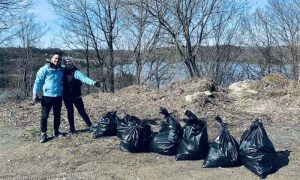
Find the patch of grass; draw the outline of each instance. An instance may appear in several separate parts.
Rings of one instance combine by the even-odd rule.
[[[35,128],[32,129],[28,130],[27,130],[30,135],[30,137],[35,138],[39,137],[40,135],[40,130]]]
[[[264,87],[263,83],[257,82],[255,83],[254,83],[250,85],[250,89],[252,89],[258,92],[262,92],[264,88]]]
[[[269,92],[268,95],[270,97],[279,97],[287,95],[289,93],[287,91],[283,89],[284,90],[278,90]]]
[[[250,88],[251,88],[260,93],[261,93],[261,95],[269,97],[275,97],[284,96],[291,93],[290,91],[290,87],[293,82],[294,81],[288,80],[283,74],[277,73],[272,74],[268,75],[261,80],[256,82],[252,84]]]
[[[32,128],[34,129],[27,130],[27,131],[31,138],[38,138],[40,135],[41,134],[40,129],[36,128]],[[53,132],[53,127],[49,127],[47,131],[47,134],[51,135]]]
[[[48,127],[47,132],[48,135],[52,135],[53,133],[53,127]]]
[[[262,81],[270,85],[277,87],[287,87],[289,85],[289,81],[286,76],[282,75],[284,74],[276,73],[272,73],[274,74],[267,75],[265,78],[264,77]]]

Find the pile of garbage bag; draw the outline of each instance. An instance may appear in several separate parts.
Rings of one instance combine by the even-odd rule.
[[[137,117],[127,114],[121,118],[118,117],[116,111],[108,112],[99,119],[97,130],[93,134],[94,138],[105,136],[117,136],[120,140],[120,150],[133,153],[144,152],[154,152],[163,155],[175,156],[175,160],[197,160],[204,159],[202,167],[206,168],[221,167],[232,167],[242,165],[263,179],[268,175],[276,171],[276,161],[278,158],[276,151],[264,128],[261,120],[257,119],[249,126],[243,134],[240,140],[240,145],[229,132],[228,124],[224,122],[218,115],[215,119],[220,126],[220,130],[217,136],[209,143],[208,139],[207,124],[204,118],[198,118],[195,114],[188,110],[185,113],[184,124],[183,128],[173,114],[169,113],[167,109],[161,107],[160,112],[164,117],[158,132],[152,132],[151,125]]]

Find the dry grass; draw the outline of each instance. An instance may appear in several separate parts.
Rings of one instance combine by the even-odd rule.
[[[0,157],[1,161],[0,170],[0,179],[5,178],[20,179],[33,178],[72,179],[76,178],[91,179],[205,179],[224,179],[224,175],[231,179],[240,179],[241,175],[245,179],[258,178],[243,167],[224,169],[201,169],[202,161],[175,162],[175,157],[162,156],[153,153],[135,154],[124,153],[119,151],[119,141],[116,137],[104,138],[93,140],[88,132],[82,132],[75,136],[52,140],[44,144],[39,144],[37,140],[39,132],[40,105],[32,105],[29,99],[21,102],[9,101],[0,105]],[[230,130],[237,140],[255,118],[261,118],[269,135],[277,150],[291,150],[290,164],[268,178],[271,179],[297,179],[298,175],[300,152],[299,145],[300,132],[299,126],[300,108],[298,84],[276,74],[265,78],[252,87],[260,93],[249,96],[238,97],[232,94],[226,89],[219,87],[210,95],[206,95],[202,92],[209,90],[213,84],[211,81],[195,79],[173,83],[164,90],[158,91],[145,86],[132,86],[121,90],[115,94],[105,93],[95,93],[84,97],[85,107],[95,125],[102,114],[108,111],[118,110],[118,116],[125,112],[143,119],[155,120],[158,124],[152,126],[154,130],[158,129],[162,117],[159,113],[159,107],[162,106],[175,113],[181,124],[184,112],[188,109],[194,112],[200,117],[205,118],[208,124],[209,138],[214,138],[220,129],[214,119],[216,115],[220,115],[229,125]],[[63,108],[61,129],[63,132],[68,130],[65,107]],[[77,129],[85,129],[85,124],[76,111],[75,118]],[[188,102],[185,97],[191,94],[195,98]],[[49,126],[51,126],[53,117],[49,117]]]

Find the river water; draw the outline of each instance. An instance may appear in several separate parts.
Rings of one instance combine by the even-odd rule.
[[[225,64],[220,62],[219,67],[217,79],[218,78],[220,79],[216,80],[221,86],[227,87],[231,84],[235,82],[244,80],[249,79],[256,80],[261,78],[265,75],[268,74],[266,69],[261,66],[257,64],[241,63],[229,63]],[[166,80],[161,83],[161,88],[172,82],[180,80],[184,80],[190,78],[188,73],[183,63],[175,63],[167,65],[165,62],[158,66],[161,68],[159,75]],[[285,74],[290,79],[292,75],[292,66],[288,65],[283,66],[273,65],[269,68],[272,73],[279,72]],[[122,66],[116,66],[116,74],[122,71],[128,74],[136,74],[136,67],[134,63],[126,64]],[[198,67],[201,67],[200,71],[202,76],[207,75],[210,71],[218,65],[214,62],[206,63],[202,63],[198,63]],[[143,69],[142,74],[144,80],[146,79],[153,68],[153,64],[152,67],[150,63],[145,64]]]

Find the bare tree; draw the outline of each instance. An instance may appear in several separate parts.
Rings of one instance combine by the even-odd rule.
[[[300,81],[300,52],[299,48],[300,42],[300,8],[299,4],[300,4],[299,0],[284,1],[282,0],[269,0],[267,8],[266,13],[269,18],[269,24],[272,31],[272,37],[279,45],[280,43],[280,48],[285,56],[287,62],[293,65],[292,73],[293,71],[293,76],[296,80]]]
[[[200,75],[199,69],[196,63],[196,56],[202,43],[204,39],[206,39],[214,27],[209,25],[209,22],[211,18],[219,13],[217,7],[222,6],[225,1],[223,0],[179,0],[169,1],[153,0],[149,0],[142,4],[152,16],[156,18],[159,23],[167,33],[169,33],[171,39],[170,43],[174,45],[179,53],[185,65],[188,70],[190,77],[199,77]]]
[[[11,39],[15,35],[17,34],[16,27],[18,25],[20,18],[20,16],[24,14],[33,1],[29,0],[25,2],[22,0],[1,0],[0,3],[0,45],[3,45],[3,43]]]
[[[96,4],[94,8],[92,10],[96,16],[97,18],[94,22],[93,20],[94,25],[102,31],[105,39],[108,51],[108,72],[109,86],[110,92],[114,92],[114,65],[115,67],[114,58],[114,41],[116,38],[118,34],[119,29],[117,25],[118,16],[118,12],[120,7],[120,1],[118,0],[96,0]]]
[[[253,15],[249,16],[249,26],[246,27],[249,33],[249,40],[247,45],[253,47],[253,51],[251,51],[253,55],[251,58],[253,59],[255,58],[258,64],[255,70],[253,67],[251,71],[256,72],[256,77],[262,77],[268,74],[275,72],[280,72],[287,73],[284,65],[285,60],[281,58],[284,57],[284,53],[282,53],[281,48],[281,44],[278,40],[274,32],[271,22],[273,18],[269,16],[268,9],[257,9]]]
[[[159,41],[159,37],[161,29],[160,25],[153,25],[153,19],[150,15],[148,11],[145,10],[142,6],[145,1],[142,0],[134,4],[129,1],[125,1],[123,2],[126,15],[126,28],[129,32],[128,34],[127,41],[131,45],[134,56],[136,74],[135,75],[135,84],[141,84],[142,82],[141,77],[142,79],[142,74],[143,66],[147,61],[146,55],[152,52],[156,46]]]
[[[18,91],[19,89],[18,95],[20,96],[24,96],[26,97],[31,95],[31,88],[33,85],[32,81],[33,73],[32,65],[34,62],[33,63],[32,49],[39,44],[41,39],[47,31],[41,23],[35,22],[34,17],[31,13],[23,18],[20,25],[20,29],[18,35],[22,49],[22,54],[20,58],[19,65],[19,75],[20,79],[18,83]]]
[[[104,55],[102,51],[102,44],[101,46],[102,41],[100,37],[101,35],[98,28],[94,24],[96,17],[92,13],[91,9],[95,8],[95,2],[94,5],[91,1],[83,0],[71,0],[73,1],[65,0],[60,1],[48,0],[56,10],[57,14],[62,17],[63,21],[62,27],[64,31],[64,35],[63,38],[67,44],[73,48],[83,48],[85,51],[85,57],[87,65],[87,75],[90,76],[90,57],[94,54],[89,52],[91,47],[95,52],[95,57],[99,64],[99,77],[101,81],[104,86],[102,86],[102,91],[108,91],[105,85],[104,66],[105,66],[104,61]]]
[[[218,15],[212,16],[210,22],[209,21],[210,26],[215,27],[211,31],[209,38],[206,42],[206,46],[201,48],[201,52],[197,56],[201,63],[200,67],[200,71],[201,75],[210,77],[216,83],[223,85],[228,85],[228,80],[233,79],[235,72],[238,59],[242,53],[242,48],[239,46],[244,42],[240,40],[243,39],[242,26],[247,7],[245,1],[228,1],[221,6],[216,7],[216,11],[218,12]]]
[[[151,85],[158,89],[160,89],[163,85],[167,84],[173,80],[174,80],[175,73],[179,74],[176,71],[175,63],[168,60],[173,51],[171,51],[167,49],[162,49],[156,48],[156,49],[151,52],[151,53],[147,54],[147,66],[145,74],[144,83],[150,84]]]

